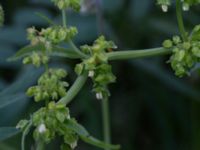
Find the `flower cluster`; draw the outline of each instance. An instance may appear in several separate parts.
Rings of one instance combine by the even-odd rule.
[[[32,45],[34,45],[40,43],[47,43],[44,45],[58,44],[72,38],[78,33],[77,28],[73,27],[69,27],[56,26],[52,26],[54,27],[49,27],[45,29],[40,30],[42,31],[37,31],[34,27],[30,28],[27,30],[28,34],[27,36],[29,40],[30,40]]]
[[[75,10],[75,11],[79,11],[81,6],[80,5],[81,1],[80,3],[80,0],[53,0],[51,1],[55,3],[54,4],[60,9],[63,10],[64,9],[71,8]]]
[[[41,64],[45,65],[46,64],[49,62],[49,57],[52,51],[53,47],[53,45],[57,45],[62,42],[66,41],[74,37],[77,33],[78,32],[76,28],[74,27],[68,27],[70,28],[59,26],[52,26],[54,27],[49,27],[40,31],[36,30],[35,27],[29,28],[27,30],[27,39],[31,41],[31,45],[34,46],[38,46],[37,49],[33,50],[31,54],[30,52],[29,55],[24,58],[23,63],[26,64],[32,64],[36,66],[36,67],[40,67]]]
[[[0,4],[0,26],[2,26],[4,22],[4,12],[2,6]]]
[[[77,146],[78,136],[75,132],[66,125],[69,120],[75,120],[70,118],[69,109],[62,104],[55,104],[55,102],[50,102],[47,107],[43,107],[38,110],[38,111],[34,113],[31,119],[32,125],[35,128],[33,134],[35,141],[39,141],[46,144],[50,143],[57,136],[62,137],[64,142],[62,143],[65,143],[61,145],[61,150],[71,150],[75,148]],[[26,120],[23,120],[18,123],[17,128],[24,130],[30,121]]]
[[[188,11],[190,8],[190,6],[195,5],[200,3],[200,0],[181,0],[182,4],[182,8],[184,11]],[[157,0],[157,4],[160,5],[163,11],[163,12],[167,12],[168,10],[168,8],[171,4],[172,3],[171,0]]]
[[[108,59],[106,53],[107,50],[111,50],[112,48],[116,48],[115,44],[111,41],[106,41],[104,36],[101,36],[96,40],[92,46],[90,46],[86,45],[81,47],[82,51],[86,54],[91,56],[87,59],[84,59],[82,63],[78,64],[75,69],[76,73],[79,75],[84,71],[82,70],[87,70],[89,73],[89,77],[91,77],[93,81],[94,85],[93,86],[93,90],[96,94],[97,99],[102,99],[105,97],[109,96],[109,92],[107,88],[107,86],[110,82],[111,83],[115,82],[116,77],[113,75],[111,66],[108,63]]]
[[[34,96],[34,100],[37,102],[43,100],[57,100],[57,99],[66,95],[66,87],[68,87],[68,83],[63,81],[61,81],[61,79],[66,77],[67,74],[65,70],[61,69],[48,69],[48,71],[47,71],[40,77],[38,81],[38,85],[36,86],[30,87],[27,91],[27,95],[30,96]]]
[[[62,42],[72,38],[78,33],[77,28],[73,27],[67,28],[68,27],[57,26],[53,26],[55,27],[50,27],[46,29],[42,29],[41,34],[42,35],[46,38],[45,39],[53,44],[58,44]]]
[[[165,40],[163,43],[163,47],[168,48],[172,48],[173,50],[173,54],[170,59],[169,61],[171,64],[171,65],[177,76],[181,77],[187,74],[190,74],[191,68],[193,68],[195,65],[196,64],[200,62],[200,25],[197,25],[193,30],[189,37],[187,41],[183,41],[179,36],[174,36],[172,40]]]
[[[49,58],[45,53],[41,52],[31,52],[33,53],[23,59],[23,64],[32,64],[37,67],[40,67],[41,64],[45,64],[44,65],[48,63],[49,59]]]

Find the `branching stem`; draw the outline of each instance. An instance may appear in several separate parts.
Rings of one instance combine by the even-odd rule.
[[[185,30],[183,19],[182,9],[182,5],[180,0],[176,0],[176,13],[178,24],[179,30],[184,41],[187,41],[187,32]]]
[[[68,41],[68,42],[71,47],[72,49],[73,47],[73,49],[77,54],[83,58],[87,58],[87,55],[86,55],[82,52],[80,50],[73,42],[70,38]],[[63,27],[67,27],[67,21],[66,14],[66,10],[62,10],[62,15]]]

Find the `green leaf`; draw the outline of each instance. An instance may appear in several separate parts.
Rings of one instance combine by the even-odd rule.
[[[89,134],[87,130],[81,125],[79,124],[74,120],[68,120],[67,123],[67,127],[69,128],[78,134],[78,135],[83,136],[89,136]]]
[[[11,127],[1,127],[0,130],[0,141],[4,140],[17,134],[18,132],[19,134],[19,130],[15,129],[17,128]]]
[[[76,59],[81,57],[74,51],[70,49],[65,48],[58,46],[53,46],[52,50],[53,49],[51,56],[55,56],[69,58]]]
[[[0,102],[0,109],[1,109],[18,101],[21,101],[25,99],[27,97],[23,94],[16,94],[12,95],[8,95],[4,97],[1,97]]]
[[[55,25],[55,23],[45,15],[42,13],[36,12],[35,14],[44,20],[49,24],[51,25]]]
[[[118,150],[120,149],[120,145],[115,145],[107,144],[103,142],[102,142],[99,140],[91,136],[86,137],[84,136],[80,136],[81,139],[85,142],[98,147],[104,149],[111,149],[115,150],[113,149]]]
[[[43,43],[39,43],[41,44],[34,45],[30,45],[26,46],[18,51],[15,55],[9,58],[8,61],[16,61],[26,56],[27,56],[34,51],[41,51],[45,50],[45,47]],[[52,53],[49,55],[53,56],[62,57],[76,59],[76,58],[80,58],[80,57],[75,51],[65,48],[58,46],[53,46],[52,49]]]
[[[107,144],[89,135],[88,131],[81,125],[79,124],[74,120],[68,120],[67,125],[67,127],[71,129],[78,134],[83,141],[92,145],[96,146],[100,148],[116,149],[120,149],[120,146],[119,145],[115,145]]]
[[[20,59],[28,55],[32,52],[35,51],[44,50],[45,49],[44,44],[40,43],[36,45],[30,45],[26,46],[21,49],[13,56],[9,58],[8,57],[8,61],[15,61]]]

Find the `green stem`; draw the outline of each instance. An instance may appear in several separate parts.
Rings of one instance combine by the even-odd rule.
[[[62,11],[62,17],[63,27],[67,27],[67,23],[66,10],[64,8]]]
[[[179,30],[184,41],[187,41],[187,34],[185,30],[183,19],[182,10],[182,5],[180,0],[176,0],[176,13],[179,29]]]
[[[69,39],[68,42],[75,52],[81,56],[83,58],[88,58],[88,56],[86,55],[77,48],[77,47],[73,42],[73,41]]]
[[[45,146],[43,142],[41,141],[37,141],[37,145],[36,150],[44,150],[45,148]]]
[[[104,98],[102,101],[102,111],[103,125],[104,141],[106,144],[111,144],[111,137],[110,124],[110,120],[109,107],[109,103],[108,98]],[[109,148],[105,148],[105,150],[110,150]]]
[[[87,58],[87,54],[86,56],[83,52],[82,53],[78,47],[77,49],[77,47],[70,38],[68,41],[68,42],[75,52],[81,56],[81,57],[86,58]],[[62,10],[62,16],[63,26],[66,27],[67,27],[67,19],[65,10]]]
[[[30,122],[27,126],[22,135],[21,145],[21,149],[24,150],[25,150],[25,141],[26,137],[29,132],[32,125],[32,121],[30,121]]]
[[[88,74],[89,73],[85,72],[83,74],[79,76],[69,90],[66,96],[62,98],[57,102],[60,103],[61,103],[66,105],[70,103],[73,99],[79,92],[82,88],[87,80],[88,76]]]
[[[133,50],[119,51],[107,53],[108,59],[111,60],[121,60],[132,59],[143,58],[148,57],[162,55],[169,54],[173,51],[171,49],[167,49],[160,47],[162,48],[155,48],[143,50]]]

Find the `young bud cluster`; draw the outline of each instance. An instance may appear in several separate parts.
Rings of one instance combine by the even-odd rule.
[[[83,71],[84,69],[88,71],[89,72],[88,76],[92,78],[94,84],[93,86],[93,90],[96,94],[97,99],[102,99],[105,97],[109,96],[109,92],[107,88],[107,86],[110,82],[111,83],[115,82],[116,78],[113,74],[112,72],[112,68],[108,63],[108,59],[106,55],[106,50],[113,49],[111,48],[116,48],[116,46],[113,42],[105,40],[105,37],[101,36],[96,40],[92,46],[90,46],[86,45],[81,47],[82,51],[91,56],[87,59],[84,59],[82,63],[77,65],[75,69],[76,73],[80,75]]]
[[[51,142],[57,136],[63,138],[64,143],[61,147],[61,150],[63,150],[63,147],[67,147],[71,150],[75,148],[77,144],[78,138],[78,136],[74,131],[67,127],[66,123],[70,120],[76,121],[73,119],[68,119],[70,118],[69,109],[64,106],[66,105],[61,104],[57,104],[54,102],[50,102],[47,107],[40,108],[38,111],[33,114],[32,119],[32,125],[35,129],[33,133],[33,136],[36,141],[40,140],[43,143],[47,144]],[[29,121],[20,121],[18,125],[18,126],[23,127],[20,124],[28,122]]]
[[[67,9],[70,8],[74,9],[75,11],[79,11],[80,9],[80,0],[52,0],[50,1],[54,2],[55,5],[61,10]]]
[[[191,34],[188,38],[188,41],[184,41],[178,36],[174,36],[172,40],[165,40],[163,43],[163,47],[166,48],[172,48],[173,50],[173,54],[170,59],[169,61],[171,64],[171,65],[177,76],[181,77],[187,74],[188,75],[190,74],[191,70],[196,64],[200,62],[200,24],[193,29],[193,30]]]
[[[53,44],[58,44],[64,41],[72,38],[78,33],[77,28],[73,27],[68,28],[60,26],[56,26],[54,27],[50,27],[46,29],[42,29],[41,34],[42,35],[46,38],[45,39]]]
[[[37,102],[43,100],[57,100],[57,99],[66,95],[66,87],[68,87],[68,83],[63,81],[61,81],[61,79],[66,77],[67,74],[65,70],[61,69],[50,69],[42,75],[39,79],[38,81],[38,85],[36,86],[30,87],[27,91],[27,95],[30,96],[34,96],[34,100]]]
[[[49,58],[45,53],[39,52],[31,52],[33,53],[23,59],[23,64],[32,64],[37,67],[40,67],[42,63],[44,65],[48,63],[49,62]]]

